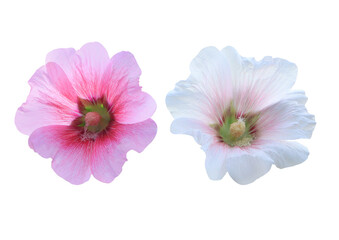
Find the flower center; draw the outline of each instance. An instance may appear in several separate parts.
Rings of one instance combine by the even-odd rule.
[[[101,119],[101,117],[99,113],[95,112],[88,112],[85,116],[85,126],[94,126],[98,125]]]
[[[73,124],[78,127],[83,128],[86,136],[90,136],[94,137],[100,132],[107,128],[111,121],[111,116],[109,112],[106,107],[105,99],[98,99],[94,101],[91,101],[83,99],[79,99],[79,109],[82,114],[82,116],[76,119]]]
[[[240,137],[245,133],[246,127],[245,123],[241,117],[237,122],[232,123],[230,126],[230,133],[231,137],[235,138],[239,138]]]
[[[247,114],[242,117],[238,117],[237,112],[232,103],[231,106],[224,112],[223,119],[223,123],[212,124],[211,127],[215,129],[221,141],[228,145],[232,147],[238,146],[239,147],[243,147],[251,145],[251,144],[255,137],[255,124],[259,118],[259,114]]]

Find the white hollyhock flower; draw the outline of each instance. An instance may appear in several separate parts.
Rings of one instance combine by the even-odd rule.
[[[248,184],[267,173],[273,163],[280,169],[301,163],[307,159],[309,153],[306,147],[292,140],[311,137],[315,125],[314,116],[308,113],[304,105],[307,99],[303,91],[290,90],[295,82],[297,74],[297,68],[295,64],[279,58],[265,57],[260,62],[252,58],[241,57],[233,47],[227,47],[220,51],[214,47],[206,47],[193,60],[190,66],[191,73],[188,79],[177,83],[175,89],[168,93],[166,100],[167,106],[174,118],[171,128],[172,133],[192,135],[206,153],[206,170],[209,177],[214,180],[220,180],[227,172],[238,184]]]

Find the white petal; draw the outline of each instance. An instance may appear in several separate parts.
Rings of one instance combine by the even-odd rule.
[[[230,69],[226,57],[217,49],[213,47],[209,47],[204,49],[193,59],[190,67],[191,71],[191,75],[187,80],[178,82],[175,89],[168,94],[166,100],[167,107],[175,118],[182,117],[199,119],[210,124],[215,122],[222,116],[223,112],[230,101],[232,97],[232,91]]]
[[[206,158],[205,163],[206,171],[210,179],[215,180],[219,180],[223,178],[227,171],[227,148],[225,144],[215,143],[216,144],[211,144],[206,150]]]
[[[198,90],[193,86],[197,84],[190,78],[187,80],[178,82],[174,90],[170,91],[166,97],[166,103],[167,107],[171,113],[174,118],[193,118],[202,120],[209,121],[208,115],[206,113],[208,110],[208,105],[203,94],[198,91]]]
[[[207,47],[200,51],[200,52],[192,61],[190,66],[191,72],[191,76],[195,79],[201,83],[201,87],[204,87],[204,91],[210,95],[207,95],[213,99],[214,103],[223,102],[221,101],[227,102],[232,99],[232,84],[231,71],[229,63],[225,56],[217,49],[214,47]]]
[[[185,118],[178,118],[173,121],[171,125],[171,132],[175,134],[184,134],[193,136],[197,143],[201,145],[205,145],[211,142],[213,138],[213,134],[212,129],[201,122],[195,119]]]
[[[304,105],[298,103],[304,100],[301,100],[300,94],[296,94],[294,98],[290,95],[285,99],[263,110],[260,114],[261,114],[256,126],[258,130],[258,136],[260,139],[281,140],[293,140],[301,138],[311,138],[315,125],[314,115],[308,113]]]
[[[251,183],[260,177],[266,174],[270,169],[272,164],[272,160],[265,153],[261,151],[256,149],[252,149],[248,152],[243,150],[238,149],[236,153],[232,153],[233,156],[231,156],[227,159],[228,165],[227,167],[229,175],[231,176],[233,180],[240,184],[247,184]]]
[[[306,96],[304,91],[300,90],[294,90],[289,92],[288,92],[284,98],[285,100],[289,100],[297,102],[299,104],[305,105],[308,99],[307,96]]]
[[[231,71],[232,81],[237,85],[238,80],[240,73],[243,69],[243,60],[242,58],[234,48],[230,46],[228,46],[221,50],[221,51],[226,57],[228,61]]]
[[[275,165],[279,168],[283,168],[293,166],[301,163],[305,161],[308,157],[309,153],[307,148],[301,144],[300,144],[296,142],[284,141],[281,141],[277,142],[271,142],[267,144],[264,145],[262,150],[268,154],[274,162]]]
[[[241,112],[258,111],[281,100],[294,84],[296,79],[297,71],[296,65],[280,58],[264,57],[261,61],[257,61],[253,58],[242,58],[233,47],[225,47],[222,51],[230,63],[232,74],[234,102],[235,105]]]

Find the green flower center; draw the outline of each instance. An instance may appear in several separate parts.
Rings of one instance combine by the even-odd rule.
[[[259,114],[247,114],[241,117],[239,117],[235,108],[232,103],[231,105],[224,113],[223,118],[223,122],[220,124],[213,124],[210,126],[216,130],[219,138],[226,144],[232,147],[238,146],[241,147],[252,145],[251,144],[255,137],[255,124],[259,118]]]
[[[110,114],[104,104],[99,101],[100,102],[93,103],[86,101],[82,101],[83,106],[81,110],[83,116],[78,119],[78,127],[83,127],[85,131],[85,132],[98,133],[105,129],[109,124],[111,120],[111,118]]]

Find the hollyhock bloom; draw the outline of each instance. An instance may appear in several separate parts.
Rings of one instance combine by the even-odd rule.
[[[58,175],[73,184],[81,184],[87,181],[92,174],[97,179],[103,182],[110,182],[119,175],[126,160],[126,153],[132,149],[140,153],[152,141],[156,134],[157,127],[154,121],[150,119],[156,108],[156,104],[150,95],[141,91],[139,84],[139,78],[141,71],[133,55],[128,52],[119,52],[110,59],[104,47],[98,43],[88,43],[76,52],[73,48],[65,49],[57,49],[51,52],[47,56],[45,65],[38,69],[29,81],[31,90],[26,102],[17,111],[15,121],[18,130],[25,134],[29,135],[29,146],[44,158],[52,158],[52,167]]]
[[[308,113],[304,105],[307,99],[303,91],[290,90],[296,80],[297,70],[296,65],[285,60],[277,58],[265,57],[260,62],[252,58],[241,57],[233,47],[227,47],[220,51],[213,47],[206,47],[193,60],[190,67],[191,73],[188,79],[177,83],[175,89],[168,93],[166,100],[167,106],[174,118],[171,128],[172,133],[191,135],[206,153],[205,165],[208,176],[214,180],[220,180],[227,172],[238,184],[248,184],[267,173],[273,163],[280,169],[301,163],[307,159],[309,153],[306,147],[292,140],[311,137],[315,125],[314,116]]]

